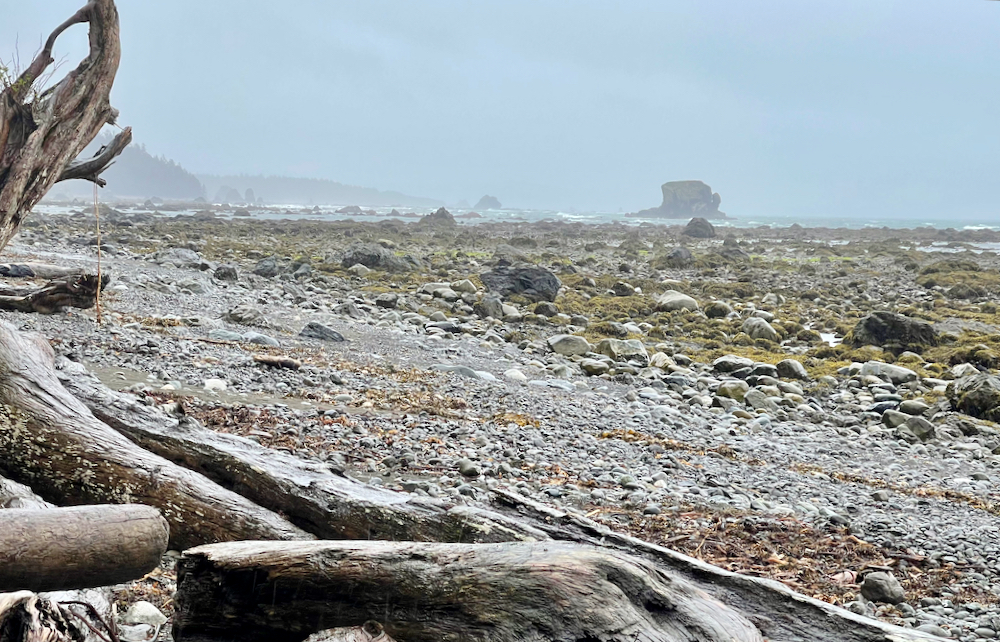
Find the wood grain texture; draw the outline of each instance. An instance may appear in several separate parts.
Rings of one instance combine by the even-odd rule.
[[[51,591],[108,586],[137,579],[156,568],[167,549],[168,525],[156,508],[138,505],[104,505],[60,508],[0,510],[0,591]]]
[[[174,631],[176,642],[223,640],[298,642],[307,634],[330,627],[353,626],[378,618],[389,636],[409,642],[471,641],[494,642],[578,642],[585,639],[612,642],[761,642],[763,638],[750,622],[690,583],[642,559],[599,548],[566,543],[449,544],[327,541],[323,542],[235,542],[187,550],[179,565]]]
[[[118,12],[113,0],[92,0],[50,33],[42,50],[14,82],[0,91],[0,250],[16,234],[22,221],[61,176],[70,164],[97,135],[105,124],[116,122],[117,112],[110,106],[110,93],[120,62],[120,29]],[[56,40],[68,27],[80,23],[89,23],[89,51],[87,57],[73,70],[51,88],[35,94],[33,88],[54,61],[52,51]],[[90,165],[84,178],[97,178]]]

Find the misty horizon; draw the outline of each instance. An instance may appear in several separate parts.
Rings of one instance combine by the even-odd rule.
[[[668,3],[516,3],[493,4],[375,2],[348,6],[272,5],[216,2],[204,7],[185,0],[166,7],[124,0],[119,5],[124,53],[111,100],[152,156],[165,156],[196,175],[282,176],[321,179],[451,203],[474,202],[487,193],[516,208],[634,211],[659,205],[662,182],[701,179],[722,195],[722,209],[738,219],[767,214],[808,218],[823,216],[983,218],[997,212],[990,186],[999,126],[992,114],[1000,56],[993,43],[999,8],[994,3],[860,2]],[[44,5],[16,5],[7,10],[0,37],[17,50],[0,52],[5,62],[30,59],[40,41],[79,4],[78,0],[55,0]],[[58,42],[59,78],[86,54],[86,27],[71,28]]]

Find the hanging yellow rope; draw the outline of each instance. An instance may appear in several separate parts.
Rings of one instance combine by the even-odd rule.
[[[98,187],[96,183],[94,185],[94,207],[97,231],[97,275],[96,310],[96,316],[98,327],[102,324],[101,306],[102,274],[101,236],[99,212],[98,191]]]

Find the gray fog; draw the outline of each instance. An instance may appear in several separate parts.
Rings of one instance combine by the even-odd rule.
[[[120,0],[123,59],[112,96],[124,124],[133,125],[137,141],[197,173],[286,175],[329,179],[456,202],[493,194],[512,207],[628,211],[659,205],[661,182],[701,178],[723,195],[722,209],[733,216],[980,217],[997,213],[1000,127],[1000,3],[970,0],[755,0],[591,2],[506,0],[502,2],[371,0],[352,2],[225,0]],[[82,5],[82,0],[50,0],[28,3],[5,0],[0,13],[0,56],[26,64],[50,30]],[[58,41],[59,75],[75,66],[86,50],[86,27],[81,24]]]

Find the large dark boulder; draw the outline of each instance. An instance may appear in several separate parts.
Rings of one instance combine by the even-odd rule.
[[[680,218],[687,218],[692,216],[715,219],[723,219],[727,216],[719,210],[721,196],[717,193],[713,193],[710,187],[702,181],[674,181],[665,183],[661,187],[663,201],[659,207],[640,211],[635,215],[641,217]]]
[[[655,258],[652,264],[655,269],[681,269],[689,267],[693,264],[694,260],[692,252],[686,247],[680,246],[672,249],[664,255],[661,255]]]
[[[738,241],[732,237],[728,237],[724,240],[723,247],[715,251],[715,254],[727,262],[744,262],[750,260],[750,255],[740,247]]]
[[[714,238],[716,235],[714,226],[709,221],[704,218],[696,218],[691,219],[682,231],[682,234],[694,238]]]
[[[936,345],[938,341],[938,334],[930,323],[887,311],[876,311],[861,319],[845,339],[848,344],[854,347],[872,345],[892,350],[905,350]]]
[[[259,260],[253,269],[254,274],[267,278],[272,278],[276,276],[280,273],[280,267],[275,256],[271,256]]]
[[[345,250],[341,262],[343,267],[347,268],[360,264],[374,270],[382,270],[392,272],[403,272],[423,268],[422,262],[411,256],[398,257],[390,250],[377,244],[371,243],[358,243],[350,246]]]
[[[968,415],[991,421],[1000,421],[1000,378],[986,373],[972,376],[964,377],[950,382],[946,390],[947,397],[955,409]]]
[[[300,336],[308,338],[313,338],[325,341],[338,342],[345,342],[346,340],[342,334],[335,330],[317,322],[311,321],[304,326],[300,332]]]
[[[453,215],[446,208],[442,207],[433,213],[422,217],[417,223],[418,226],[425,227],[456,227],[457,223]]]
[[[544,269],[531,267],[519,267],[501,266],[481,275],[481,280],[488,290],[505,297],[515,294],[520,294],[532,301],[554,301],[562,284],[556,275]]]

